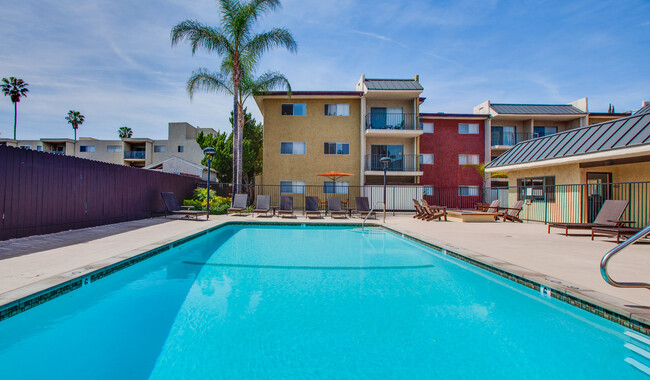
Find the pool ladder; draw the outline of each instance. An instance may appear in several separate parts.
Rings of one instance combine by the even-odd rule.
[[[372,214],[376,207],[382,205],[384,208],[384,218],[383,222],[385,223],[385,203],[381,202],[377,202],[371,209],[369,213],[367,214],[362,223],[362,231],[364,230],[366,221],[367,221],[368,217]]]
[[[649,234],[650,234],[650,224],[636,234],[610,250],[602,259],[600,265],[601,274],[605,281],[611,285],[616,287],[627,288],[646,288],[650,290],[650,283],[636,282],[617,282],[610,277],[607,271],[607,266],[610,259],[628,246],[634,243],[639,239]]]

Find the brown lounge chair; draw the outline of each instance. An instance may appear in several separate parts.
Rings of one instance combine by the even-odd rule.
[[[253,211],[253,216],[256,214],[263,214],[268,217],[268,213],[271,211],[270,204],[270,195],[258,195],[257,200],[256,207]]]
[[[278,216],[283,217],[294,217],[293,204],[293,196],[281,196],[280,203],[280,207],[278,210]]]
[[[355,205],[356,207],[354,211],[360,215],[360,217],[364,217],[371,213],[370,207],[369,206],[369,202],[367,197],[355,197]],[[376,212],[372,211],[371,217],[372,215],[375,220],[376,218]]]
[[[305,216],[309,218],[310,217],[315,217],[322,218],[322,215],[320,210],[319,209],[319,201],[317,196],[309,196],[305,197]]]
[[[592,227],[591,232],[591,239],[594,240],[594,236],[597,235],[616,236],[617,243],[620,243],[622,237],[629,237],[634,235],[642,230],[642,228],[628,227]],[[647,234],[643,237],[649,238],[650,234]],[[648,225],[650,225],[650,221],[648,221]]]
[[[173,192],[161,192],[161,195],[165,204],[167,211],[168,212],[173,214],[184,215],[189,218],[190,216],[194,216],[198,220],[198,216],[204,215],[208,216],[208,211],[199,211],[186,209],[194,206],[180,206]]]
[[[427,215],[422,220],[430,221],[436,219],[441,221],[443,217],[446,222],[447,220],[447,214],[446,207],[429,205],[425,199],[422,199],[421,202],[422,208]]]
[[[484,212],[491,213],[498,213],[498,207],[500,203],[500,200],[496,199],[497,200],[493,200],[485,209]],[[495,219],[496,221],[496,216]]]
[[[548,234],[550,231],[551,227],[565,229],[565,236],[568,236],[568,230],[571,229],[590,230],[594,227],[620,227],[625,222],[620,220],[620,219],[628,205],[630,201],[624,200],[606,200],[593,223],[550,223],[548,226]]]
[[[423,219],[427,216],[427,214],[424,210],[417,199],[412,199],[414,203],[414,206],[416,210],[416,215],[412,216],[414,217],[412,218]]]
[[[234,196],[232,202],[231,207],[227,209],[227,214],[232,213],[230,212],[240,214],[245,210],[246,210],[248,199],[248,195],[246,194],[234,194]]]
[[[336,197],[328,197],[328,211],[332,219],[336,215],[346,217],[346,211],[341,209],[341,200],[340,198],[335,196]]]
[[[504,211],[499,211],[495,217],[495,220],[499,220],[497,219],[502,217],[504,222],[509,221],[523,223],[521,219],[518,216],[522,210],[524,202],[523,200],[520,200],[515,203],[514,207],[510,208],[504,208],[500,207],[499,209]]]

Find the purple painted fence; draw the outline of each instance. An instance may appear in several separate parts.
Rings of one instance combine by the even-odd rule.
[[[190,196],[200,179],[135,168],[61,155],[4,146],[0,147],[0,240],[88,227],[151,217],[152,213],[165,210],[160,193],[166,191],[175,193],[180,202]]]

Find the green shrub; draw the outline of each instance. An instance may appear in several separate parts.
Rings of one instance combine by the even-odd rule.
[[[192,199],[190,200],[184,200],[183,203],[184,206],[191,206],[193,207],[192,210],[196,210],[199,211],[204,210],[204,207],[201,202],[197,200]]]
[[[215,190],[210,190],[210,214],[225,214],[231,203],[231,198],[217,196]],[[193,206],[193,210],[199,210],[203,211],[207,209],[207,189],[202,188],[198,188],[194,190],[192,199],[183,201],[183,205],[188,206]]]

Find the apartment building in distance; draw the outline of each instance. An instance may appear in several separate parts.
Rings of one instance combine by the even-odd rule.
[[[216,134],[212,128],[201,128],[195,127],[185,122],[173,122],[168,124],[168,140],[156,140],[148,138],[128,138],[112,140],[103,140],[86,137],[81,137],[76,141],[64,138],[43,138],[39,140],[18,140],[4,139],[0,140],[0,144],[72,156],[110,163],[142,168],[150,166],[159,167],[165,167],[157,164],[168,161],[174,157],[195,165],[200,165],[203,155],[202,151],[195,139],[200,132]],[[177,165],[175,167],[188,167],[192,165]]]

